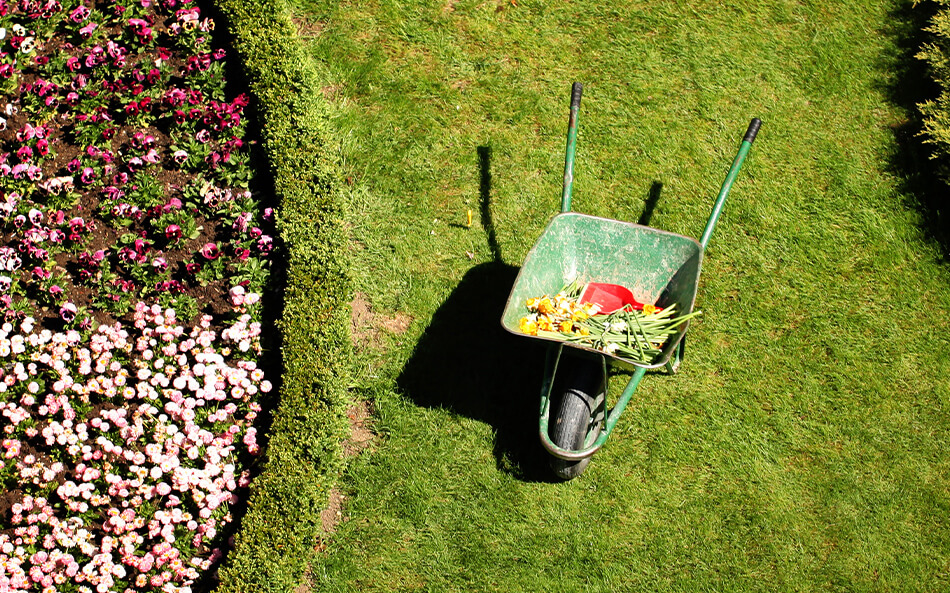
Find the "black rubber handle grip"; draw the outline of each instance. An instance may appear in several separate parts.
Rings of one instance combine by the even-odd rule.
[[[572,87],[571,106],[571,111],[578,109],[580,104],[583,90],[583,85],[578,82],[574,82]]]
[[[753,142],[758,132],[762,122],[759,118],[753,118],[750,123],[746,133],[743,139],[743,141]]]

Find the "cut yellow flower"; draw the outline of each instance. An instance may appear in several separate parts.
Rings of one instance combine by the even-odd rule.
[[[525,317],[520,320],[519,324],[519,328],[523,333],[531,335],[537,335],[538,328],[538,324],[534,321],[528,318],[529,317]]]
[[[554,312],[555,308],[554,303],[547,297],[543,297],[538,303],[538,312],[544,314],[550,314]]]

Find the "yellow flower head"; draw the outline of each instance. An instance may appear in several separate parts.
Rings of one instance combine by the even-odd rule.
[[[534,321],[526,317],[525,317],[520,320],[519,324],[519,328],[523,333],[531,335],[537,335],[538,328],[538,324]]]
[[[552,323],[551,319],[545,316],[541,316],[538,320],[537,326],[539,330],[548,331],[554,331],[553,323]]]
[[[644,304],[643,310],[644,314],[649,315],[653,314],[653,313],[657,312],[658,308],[654,305],[650,304],[646,304],[645,306]]]
[[[570,333],[573,328],[573,321],[569,319],[561,322],[558,328],[560,332],[565,333]]]
[[[530,298],[526,300],[526,307],[531,311],[533,311],[537,309],[538,303],[540,299],[536,298]]]
[[[538,303],[538,311],[543,314],[549,314],[554,312],[555,308],[554,304],[549,297],[542,297]]]

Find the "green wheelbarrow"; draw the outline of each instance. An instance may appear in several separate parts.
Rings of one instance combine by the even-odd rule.
[[[693,311],[703,253],[716,224],[727,196],[761,124],[759,119],[752,120],[720,191],[700,240],[636,224],[570,212],[577,130],[577,120],[583,85],[574,82],[572,90],[561,209],[561,213],[553,217],[527,256],[510,293],[502,318],[502,325],[509,332],[533,339],[550,341],[542,384],[539,429],[542,444],[551,455],[551,466],[558,477],[567,480],[580,475],[589,463],[591,456],[603,446],[647,370],[663,368],[669,373],[675,373],[683,357],[689,320],[681,322],[662,346],[660,354],[647,363],[629,360],[580,344],[524,334],[519,327],[527,299],[557,292],[570,283],[600,283],[620,285],[629,289],[638,302],[665,308],[672,306],[683,316]],[[629,381],[613,408],[606,411],[608,361],[613,365],[632,371]]]

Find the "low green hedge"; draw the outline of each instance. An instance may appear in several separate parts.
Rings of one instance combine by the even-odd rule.
[[[926,142],[932,145],[941,167],[940,175],[950,183],[950,172],[945,164],[950,161],[950,0],[931,0],[937,7],[936,13],[926,30],[931,36],[917,56],[928,63],[931,75],[941,90],[937,99],[927,101],[919,105],[923,118],[923,126]]]
[[[267,155],[279,203],[277,228],[288,253],[286,296],[280,323],[283,367],[279,403],[276,408],[261,473],[254,479],[248,509],[236,538],[236,547],[220,571],[219,592],[290,592],[301,582],[315,542],[321,533],[320,512],[327,505],[329,491],[342,466],[342,443],[346,434],[346,390],[350,360],[349,311],[350,284],[345,261],[345,208],[337,183],[337,152],[330,141],[327,106],[318,90],[316,75],[298,40],[287,5],[281,0],[214,0],[228,26],[234,47],[239,55],[259,112],[263,148]]]

